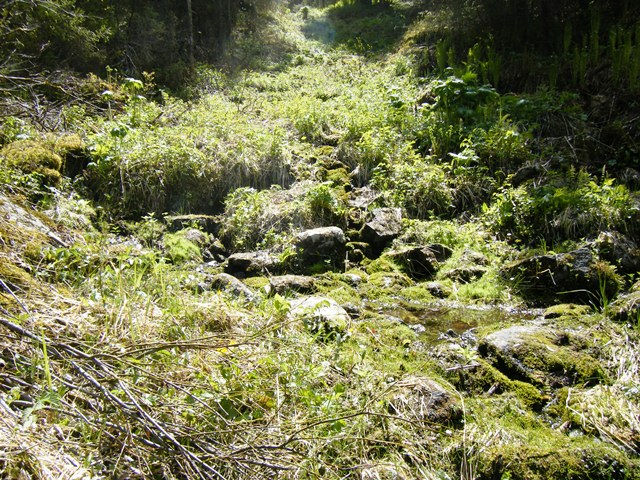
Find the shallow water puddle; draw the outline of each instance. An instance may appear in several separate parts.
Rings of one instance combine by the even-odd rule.
[[[519,323],[525,320],[532,320],[540,316],[541,312],[534,310],[520,309],[504,306],[484,306],[464,305],[453,302],[438,302],[425,306],[406,308],[401,305],[396,305],[380,308],[378,312],[390,317],[395,317],[419,333],[427,342],[434,343],[447,337],[461,335],[476,327],[502,323],[506,324]]]

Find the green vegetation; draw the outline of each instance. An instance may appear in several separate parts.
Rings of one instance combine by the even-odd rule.
[[[634,2],[537,1],[323,0],[163,1],[11,0],[0,8],[0,284],[0,416],[0,478],[77,478],[260,479],[584,479],[640,479],[640,355],[640,133],[640,31]]]

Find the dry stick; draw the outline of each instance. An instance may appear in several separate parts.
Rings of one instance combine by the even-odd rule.
[[[76,371],[103,394],[109,401],[131,416],[131,407],[118,398],[109,391],[92,375],[83,368],[75,361],[64,357],[58,350],[58,347],[72,354],[85,359],[91,360],[103,370],[106,374],[112,374],[106,366],[96,358],[89,356],[66,344],[54,344],[38,337],[34,334],[5,318],[0,315],[0,325],[21,336],[29,338],[37,342],[45,341],[50,344],[50,352],[52,356],[61,360],[67,360]],[[189,451],[142,409],[120,379],[118,379],[119,385],[132,402],[138,412],[157,429],[173,444],[183,453],[190,463],[194,461],[201,464],[205,468],[222,480],[227,480],[212,467]],[[196,467],[196,471],[200,470]]]
[[[2,286],[13,298],[21,307],[27,314],[30,314],[30,312],[26,306],[24,304],[14,293],[2,279],[0,279],[0,286]]]

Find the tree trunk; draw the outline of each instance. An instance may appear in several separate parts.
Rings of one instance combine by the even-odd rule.
[[[192,69],[195,63],[194,48],[194,40],[193,17],[192,4],[191,0],[186,0],[187,8],[187,17],[188,39],[188,44],[189,65]]]

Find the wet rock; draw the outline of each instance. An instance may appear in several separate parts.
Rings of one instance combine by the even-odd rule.
[[[622,234],[614,231],[615,232],[603,232],[599,235],[594,244],[600,258],[608,261],[617,267],[617,272],[622,274],[635,273],[640,272],[640,250],[637,244]]]
[[[363,277],[359,275],[352,273],[347,273],[342,276],[343,280],[348,284],[353,287],[356,287],[362,283],[363,279]]]
[[[312,293],[315,289],[315,279],[309,276],[291,275],[285,275],[281,276],[276,276],[269,279],[268,291],[270,295],[277,294],[282,295],[293,292],[302,293]]]
[[[621,296],[609,305],[609,317],[615,321],[624,322],[629,322],[635,325],[640,325],[640,291],[634,291],[626,295]]]
[[[545,305],[566,301],[578,303],[590,303],[597,302],[601,295],[601,287],[608,298],[612,298],[619,289],[619,280],[613,274],[611,270],[606,270],[588,248],[582,248],[568,253],[552,255],[537,255],[513,263],[503,268],[501,274],[512,282],[521,295],[534,303]]]
[[[455,268],[449,271],[445,275],[445,277],[461,283],[468,283],[472,281],[476,280],[482,277],[486,272],[487,268],[482,266],[476,265],[468,265]]]
[[[336,264],[344,261],[345,255],[346,237],[342,229],[334,226],[332,227],[323,227],[304,231],[296,235],[295,244],[297,252],[296,255],[300,262],[307,263],[326,261]]]
[[[419,285],[424,288],[432,295],[437,298],[446,298],[450,296],[452,292],[450,288],[439,282],[426,282]]]
[[[457,422],[461,417],[462,412],[458,399],[437,382],[427,377],[413,376],[408,376],[397,383],[390,399],[388,409],[390,414],[400,416],[404,418],[419,422],[449,424]]]
[[[414,247],[406,247],[400,250],[393,251],[385,254],[395,262],[403,267],[408,275],[415,279],[422,279],[431,277],[436,273],[441,263],[451,256],[452,250],[445,246],[440,244],[430,244],[430,245]]]
[[[516,325],[494,332],[480,341],[478,350],[481,355],[486,358],[500,371],[513,380],[519,380],[539,386],[548,385],[555,387],[579,384],[594,384],[599,382],[606,376],[598,361],[589,355],[580,351],[583,345],[564,332],[556,331],[540,325],[520,326]]]
[[[289,315],[290,319],[294,319],[302,320],[309,331],[313,334],[328,339],[334,339],[344,336],[350,324],[350,318],[346,310],[335,301],[327,297],[311,296],[291,300]]]
[[[238,297],[243,297],[250,301],[256,300],[257,296],[256,294],[238,279],[231,275],[225,273],[221,273],[212,277],[208,283],[208,287],[207,290],[221,290]]]
[[[281,263],[278,258],[265,251],[257,251],[253,252],[237,253],[230,256],[227,260],[225,267],[225,272],[234,275],[250,276],[259,275],[266,273],[272,273],[281,269]]]
[[[375,255],[379,254],[390,245],[393,240],[399,236],[402,230],[402,216],[400,208],[379,208],[373,210],[371,220],[364,224],[361,234],[362,240],[370,244]]]

